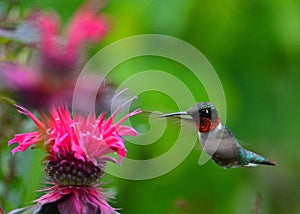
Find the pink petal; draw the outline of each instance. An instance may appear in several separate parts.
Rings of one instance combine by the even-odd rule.
[[[57,17],[56,14],[50,14],[42,13],[44,14],[40,14],[37,18],[37,22],[38,26],[41,30],[42,38],[42,47],[44,50],[44,52],[50,54],[55,52],[56,48],[56,41],[55,41],[58,31],[59,22]]]
[[[39,132],[30,132],[28,133],[20,134],[16,134],[14,138],[9,141],[8,140],[8,145],[10,145],[16,142],[19,144],[17,147],[12,150],[12,152],[13,156],[16,152],[22,152],[26,150],[26,149],[32,145],[37,143],[42,140],[42,138]]]
[[[121,136],[137,136],[137,134],[136,130],[130,127],[126,126],[119,126],[117,129],[118,134]]]
[[[19,105],[14,105],[19,109],[18,112],[27,116],[30,118],[31,118],[38,128],[43,130],[46,131],[46,129],[43,123],[28,110],[25,108]]]
[[[107,30],[107,24],[105,20],[100,17],[96,16],[95,12],[87,10],[86,11],[80,10],[74,17],[70,25],[69,32],[69,42],[67,50],[67,53],[71,55],[76,53],[82,44],[85,40],[90,41],[95,41],[99,40],[106,34]]]

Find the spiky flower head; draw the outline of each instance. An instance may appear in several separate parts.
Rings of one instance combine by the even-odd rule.
[[[103,175],[106,162],[111,161],[116,162],[114,158],[106,156],[111,153],[118,153],[120,164],[125,156],[126,157],[126,150],[122,136],[134,136],[138,133],[132,128],[121,124],[130,117],[139,113],[139,109],[128,114],[118,121],[113,121],[123,105],[116,109],[108,119],[103,112],[96,118],[95,114],[83,115],[76,113],[72,117],[67,107],[63,105],[51,108],[49,115],[40,112],[40,120],[24,107],[17,105],[18,111],[32,119],[38,129],[37,131],[20,134],[16,134],[8,143],[10,145],[18,142],[18,146],[12,150],[13,154],[24,151],[30,147],[43,149],[47,154],[45,158],[45,170],[47,181],[52,187],[43,190],[48,192],[40,198],[35,201],[39,204],[34,209],[48,209],[50,204],[62,214],[69,213],[86,213],[103,213],[105,214],[116,213],[112,207],[107,203],[98,184]]]

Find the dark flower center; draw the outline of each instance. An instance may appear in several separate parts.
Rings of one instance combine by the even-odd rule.
[[[75,158],[73,154],[70,154],[64,157],[57,155],[56,161],[47,161],[45,170],[47,177],[50,181],[55,183],[59,185],[70,186],[91,186],[95,184],[101,178],[103,174],[103,170],[99,167],[95,166],[91,161],[85,160],[85,161]]]

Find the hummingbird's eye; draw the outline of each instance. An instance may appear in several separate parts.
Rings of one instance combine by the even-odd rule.
[[[207,108],[203,108],[205,109],[201,109],[199,112],[199,116],[202,117],[211,118],[211,109]]]

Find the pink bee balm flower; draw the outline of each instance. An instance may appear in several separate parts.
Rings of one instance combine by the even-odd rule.
[[[62,74],[64,73],[68,74],[69,71],[76,68],[83,45],[87,42],[94,42],[98,41],[104,37],[108,30],[107,21],[101,16],[96,14],[95,10],[90,10],[83,8],[84,4],[75,14],[69,24],[66,38],[64,42],[62,42],[58,34],[59,30],[59,19],[53,14],[42,13],[37,15],[35,18],[35,23],[40,30],[41,38],[40,45],[42,57],[43,67],[51,72],[55,71]]]
[[[140,113],[140,108],[128,114],[117,122],[113,122],[123,104],[106,120],[104,112],[96,118],[94,114],[86,115],[82,115],[75,113],[73,118],[68,109],[64,105],[60,105],[56,108],[52,107],[48,116],[42,112],[40,115],[41,119],[39,119],[23,107],[17,105],[18,111],[32,119],[38,129],[37,131],[15,135],[8,143],[10,145],[18,142],[18,146],[12,150],[13,154],[24,151],[30,147],[36,147],[41,148],[47,152],[45,160],[45,169],[47,181],[52,186],[43,190],[48,192],[37,200],[37,205],[29,209],[44,210],[53,209],[62,214],[72,213],[76,214],[87,213],[111,214],[116,212],[107,202],[98,183],[104,173],[104,168],[107,161],[115,161],[113,158],[106,155],[115,152],[119,155],[119,164],[125,156],[126,157],[126,150],[122,136],[136,136],[137,132],[132,128],[121,124],[130,117]]]
[[[36,47],[38,52],[30,57],[26,65],[21,65],[16,62],[0,62],[0,90],[4,89],[13,92],[14,98],[25,106],[31,108],[49,108],[51,105],[62,102],[64,103],[69,102],[72,98],[79,72],[84,64],[84,51],[86,43],[94,43],[100,41],[106,34],[108,30],[108,21],[98,12],[100,1],[88,0],[83,3],[66,26],[65,34],[60,34],[60,23],[59,16],[54,12],[40,12],[33,14],[31,19],[23,25],[30,26],[26,28],[29,35],[34,34],[36,39],[32,43],[32,47]],[[98,86],[98,82],[95,82],[92,75],[87,75],[88,84],[81,85],[80,89],[83,97],[87,96],[91,88]],[[99,92],[100,97],[99,102],[105,101],[105,93]]]

